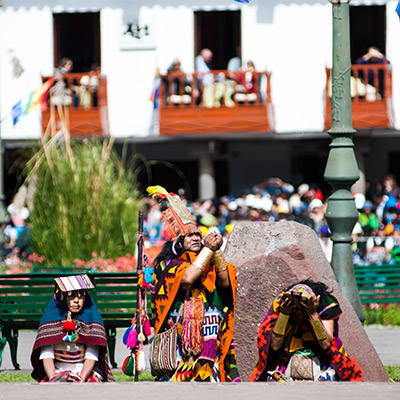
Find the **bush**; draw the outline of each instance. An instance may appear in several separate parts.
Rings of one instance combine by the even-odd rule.
[[[372,303],[364,306],[365,316],[366,316],[365,325],[373,325],[375,324],[388,326],[389,325],[393,325],[397,326],[400,325],[400,305],[392,303],[393,304],[382,304]]]
[[[35,184],[34,206],[31,218],[31,231],[35,251],[45,257],[47,265],[73,265],[73,260],[89,261],[93,253],[102,254],[112,259],[134,252],[136,243],[137,223],[137,213],[140,206],[140,200],[136,192],[133,174],[125,169],[112,148],[112,141],[105,141],[103,144],[97,141],[88,141],[70,144],[68,140],[56,145],[53,140],[43,144],[43,147],[33,159],[30,165],[28,182]]]

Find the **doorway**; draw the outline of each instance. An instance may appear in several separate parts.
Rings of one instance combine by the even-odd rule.
[[[357,59],[366,53],[369,47],[373,46],[378,47],[383,54],[386,54],[386,6],[375,5],[373,6],[350,6],[350,27],[351,49],[351,61],[353,65]]]
[[[211,69],[227,69],[228,60],[236,56],[241,57],[241,15],[239,9],[234,11],[197,11],[194,13],[195,39],[195,57],[199,54],[201,49],[208,48],[213,52],[213,59],[211,63]]]
[[[60,59],[64,57],[72,58],[74,65],[73,72],[88,72],[92,70],[96,67],[100,67],[100,12],[90,12],[88,13],[59,13],[53,14],[54,50],[54,62],[56,67]]]

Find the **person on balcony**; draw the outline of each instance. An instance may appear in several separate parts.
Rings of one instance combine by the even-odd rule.
[[[174,59],[170,65],[167,70],[167,75],[165,81],[165,88],[166,102],[178,105],[182,103],[187,105],[191,103],[191,94],[192,90],[190,77],[188,75],[184,74],[181,68],[181,63],[179,59]],[[183,90],[180,89],[183,84]],[[170,82],[172,87],[171,91]]]
[[[236,97],[238,103],[243,103],[247,100],[249,103],[253,103],[257,100],[256,85],[257,79],[257,75],[255,65],[253,61],[249,60],[246,64],[246,68],[239,74],[238,79],[238,83],[236,89],[237,92]]]
[[[374,46],[370,46],[365,54],[357,59],[355,63],[359,65],[368,64],[387,64],[389,63],[388,59],[384,56],[378,48]],[[374,86],[378,85],[378,90],[381,98],[385,97],[384,96],[384,77],[382,69],[378,71],[377,84],[375,77],[376,71],[368,68],[367,77],[367,81],[369,85]]]
[[[199,98],[198,105],[202,101],[204,107],[209,108],[220,107],[223,95],[224,95],[224,84],[222,76],[217,76],[216,80],[211,72],[211,63],[213,56],[212,50],[204,47],[196,58],[195,63],[196,72],[198,72],[198,85],[201,95]]]
[[[54,72],[54,76],[56,81],[50,92],[51,96],[51,104],[57,107],[64,106],[70,106],[72,103],[72,91],[69,87],[68,83],[64,76],[66,74],[70,72],[73,68],[73,62],[69,57],[65,57],[60,60],[58,65]]]
[[[55,293],[44,313],[40,323],[31,356],[31,361],[33,368],[32,377],[39,382],[88,382],[115,381],[108,365],[107,343],[103,320],[90,296],[88,290],[95,288],[87,274],[55,278]]]
[[[370,48],[369,46],[367,53],[360,57],[356,60],[356,64],[377,64],[390,63],[387,59],[376,46],[372,46]]]
[[[225,261],[221,248],[224,240],[219,233],[211,232],[204,237],[178,195],[169,193],[159,185],[147,189],[149,194],[158,200],[167,202],[170,206],[162,213],[169,237],[154,263],[155,278],[154,291],[154,322],[155,334],[164,332],[176,323],[178,327],[178,341],[180,361],[176,370],[167,375],[162,371],[159,380],[182,381],[222,382],[239,381],[233,338],[237,281],[235,267]],[[157,375],[157,371],[152,372]]]
[[[289,287],[276,297],[272,305],[260,327],[258,334],[259,360],[250,378],[251,382],[262,381],[291,381],[301,380],[324,381],[364,381],[363,373],[355,359],[347,355],[338,336],[338,320],[342,312],[338,301],[324,283],[305,280]]]
[[[234,97],[236,90],[237,82],[240,76],[239,72],[241,69],[241,59],[240,57],[241,53],[241,49],[239,45],[236,50],[236,56],[232,57],[228,62],[227,67],[227,74],[226,87],[224,99],[224,102],[227,107],[235,107]]]

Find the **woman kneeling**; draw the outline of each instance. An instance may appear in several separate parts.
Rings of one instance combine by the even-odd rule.
[[[338,336],[338,319],[342,312],[337,300],[323,283],[305,280],[288,288],[275,299],[259,330],[258,336],[259,352],[259,361],[251,376],[249,381],[280,381],[303,380],[328,381],[363,381],[363,373],[356,361],[345,353],[342,342]]]

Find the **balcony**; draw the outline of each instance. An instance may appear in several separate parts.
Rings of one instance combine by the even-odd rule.
[[[362,65],[351,65],[351,85],[352,107],[352,124],[355,129],[388,128],[393,128],[394,122],[392,103],[392,73],[390,64],[366,64]],[[331,127],[331,95],[332,91],[331,82],[331,77],[332,73],[331,69],[326,68],[325,125],[326,130]]]
[[[215,134],[262,132],[266,133],[274,130],[274,117],[270,86],[270,72],[244,71],[230,72],[223,70],[203,74],[197,73],[186,74],[182,72],[176,72],[161,76],[161,82],[159,96],[160,101],[159,112],[160,135]]]
[[[48,100],[48,110],[42,112],[42,132],[49,132],[49,130],[53,133],[61,129],[62,125],[61,121],[65,118],[71,136],[107,136],[109,133],[107,99],[107,84],[106,77],[97,72],[95,73],[69,73],[63,76],[70,93],[69,99],[64,103],[70,103],[69,107],[54,107],[52,99],[52,92],[50,89]],[[45,82],[52,77],[43,76],[41,81]],[[50,121],[53,115],[53,122]]]

